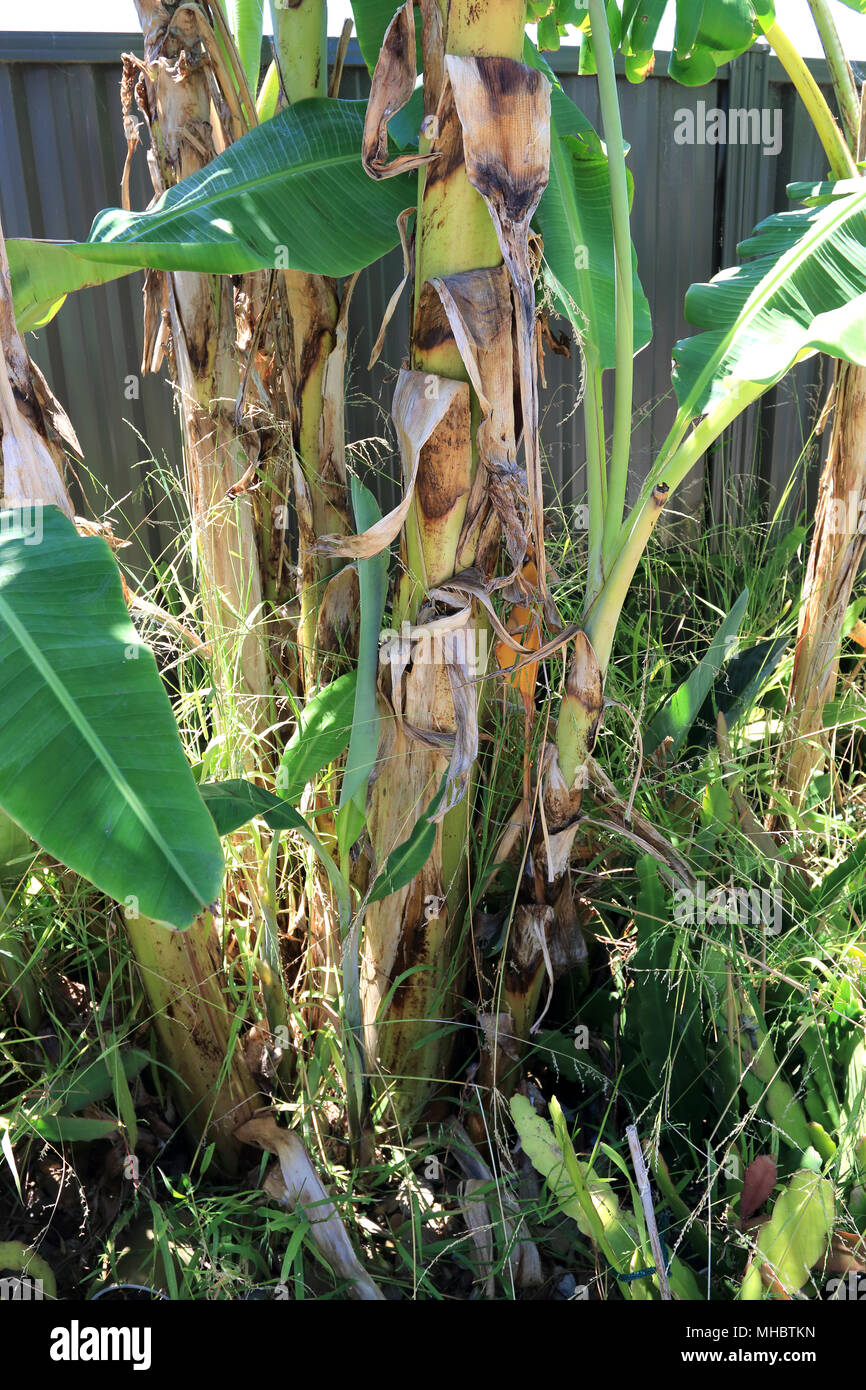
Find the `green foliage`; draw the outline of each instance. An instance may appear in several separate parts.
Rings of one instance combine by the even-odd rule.
[[[535,219],[544,240],[546,278],[558,310],[572,321],[590,360],[605,369],[615,366],[615,318],[616,286],[608,163],[602,142],[583,113],[561,90],[551,89],[551,155],[549,183],[542,196]],[[634,279],[634,348],[635,354],[650,341],[652,331],[649,307],[637,275],[636,256],[633,252]]]
[[[628,1278],[651,1264],[652,1257],[636,1194],[632,1188],[634,1206],[631,1211],[622,1206],[611,1184],[595,1175],[592,1165],[577,1160],[561,1109],[554,1097],[549,1101],[553,1128],[533,1110],[531,1103],[524,1096],[514,1095],[510,1103],[512,1117],[524,1151],[535,1169],[544,1177],[562,1211],[574,1220],[582,1234],[588,1237],[610,1263],[626,1298],[646,1298],[642,1282]],[[693,1301],[701,1298],[691,1269],[674,1256],[669,1271],[670,1284],[676,1295]],[[657,1277],[653,1276],[652,1285],[658,1287]]]
[[[636,1076],[631,1083],[637,1092],[650,1099],[662,1089],[667,1098],[666,1105],[672,1124],[688,1126],[700,1121],[707,1107],[702,1078],[705,1070],[700,1008],[697,991],[685,971],[676,966],[682,943],[670,932],[670,908],[655,860],[650,855],[639,858],[636,867],[640,887],[634,913],[637,947],[629,963],[629,973],[633,982],[627,1001],[626,1046],[635,1049],[642,1059],[645,1075],[641,1082]]]
[[[86,243],[7,242],[17,322],[22,331],[52,318],[66,294],[89,285],[104,283],[139,267],[233,275],[270,267],[344,276],[375,261],[398,243],[397,216],[411,199],[411,187],[403,177],[380,181],[369,180],[359,160],[366,103],[317,97],[291,106],[252,130],[199,171],[168,190],[149,211],[139,213],[108,209],[97,216]]]
[[[725,402],[736,401],[741,409],[775,383],[795,362],[818,351],[866,365],[866,324],[861,305],[866,289],[866,189],[836,197],[827,206],[778,214],[765,219],[739,248],[740,256],[753,258],[735,270],[723,272],[708,284],[691,286],[684,309],[689,322],[707,331],[676,344],[673,381],[682,417],[692,419]]]
[[[395,892],[413,880],[423,867],[432,852],[436,833],[436,824],[431,818],[436,812],[444,794],[444,780],[438,792],[417,822],[407,839],[393,850],[388,857],[383,870],[375,879],[368,896],[368,902],[372,903],[380,900]]]
[[[365,823],[367,786],[377,758],[379,738],[379,716],[377,698],[377,685],[379,665],[379,641],[388,583],[389,549],[372,557],[358,561],[360,600],[359,652],[351,737],[342,780],[337,826],[341,860],[345,863],[350,849],[357,839]],[[351,490],[356,524],[359,533],[374,525],[382,516],[373,494],[353,476],[351,480]]]
[[[740,1293],[741,1301],[758,1301],[763,1297],[762,1265],[781,1290],[774,1296],[783,1297],[799,1291],[807,1281],[811,1268],[819,1262],[826,1248],[835,1221],[835,1196],[832,1184],[814,1172],[802,1168],[794,1174],[788,1186],[776,1200],[770,1221],[762,1227],[758,1237],[756,1256],[745,1277]]]
[[[230,28],[253,98],[256,94],[261,63],[264,4],[264,0],[226,0],[226,10]]]
[[[666,752],[671,761],[677,757],[722,667],[735,648],[748,601],[748,590],[744,590],[734,606],[721,623],[706,654],[699,660],[687,678],[654,717],[644,737],[644,753],[649,756],[666,738],[673,739]]]
[[[371,75],[378,59],[385,33],[395,14],[402,6],[395,0],[352,0],[352,9],[356,34],[363,58]],[[419,22],[420,16],[416,13],[416,26]]]
[[[298,801],[307,784],[311,782],[329,765],[335,762],[347,748],[351,732],[356,695],[357,671],[352,671],[331,682],[305,702],[299,713],[298,727],[288,742],[281,758],[277,778],[277,789],[286,800],[293,803]]]
[[[175,720],[153,657],[131,625],[113,555],[103,539],[79,537],[72,523],[55,508],[4,513],[0,541],[0,658],[5,676],[0,706],[0,805],[38,844],[118,901],[131,903],[139,914],[185,928],[220,892],[223,864],[218,839],[199,797],[178,737]]]

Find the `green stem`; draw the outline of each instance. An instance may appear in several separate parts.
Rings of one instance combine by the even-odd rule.
[[[831,75],[848,144],[856,153],[860,120],[860,103],[856,84],[852,70],[844,51],[838,30],[827,0],[809,0],[810,7],[826,58]]]
[[[625,503],[631,437],[633,394],[634,322],[631,236],[628,188],[616,76],[607,18],[603,0],[589,0],[603,130],[608,159],[616,277],[616,377],[613,434],[603,536],[603,560],[605,564],[615,546]]]
[[[667,461],[662,454],[653,467],[636,504],[623,525],[615,558],[601,591],[592,607],[586,613],[584,625],[604,675],[607,669],[618,619],[638,564],[663,509],[672,493],[719,435],[745,409],[742,401],[729,398],[704,418],[688,439]]]
[[[276,1033],[279,1028],[285,1029],[285,1037],[290,1037],[288,1003],[279,952],[277,918],[277,883],[281,831],[274,831],[268,851],[265,892],[259,897],[264,926],[261,938],[262,952],[262,990],[271,1032]],[[295,1080],[292,1054],[286,1049],[277,1068],[281,1079],[290,1090]],[[258,852],[261,859],[262,848],[259,843]]]
[[[598,364],[587,362],[584,411],[587,464],[587,492],[589,516],[589,544],[587,590],[587,601],[591,602],[602,587],[604,577],[602,559],[603,530],[607,499],[606,458],[602,388],[602,369]]]
[[[279,7],[271,0],[275,58],[284,95],[289,104],[311,97],[327,95],[327,0],[302,0],[289,8]]]
[[[799,94],[811,119],[828,159],[832,175],[836,179],[856,177],[858,172],[854,160],[837,123],[806,63],[783,30],[774,22],[759,20],[764,34]]]

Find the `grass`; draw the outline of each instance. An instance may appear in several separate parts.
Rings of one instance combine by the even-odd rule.
[[[779,932],[758,921],[676,921],[672,888],[626,835],[592,825],[579,838],[571,885],[586,957],[557,980],[518,1073],[501,1017],[512,917],[520,886],[520,857],[501,862],[501,837],[539,750],[544,721],[536,719],[528,745],[522,708],[491,695],[467,853],[471,908],[470,970],[456,1032],[448,1107],[434,1105],[411,1139],[392,1124],[387,1098],[377,1103],[375,1148],[361,1168],[350,1166],[339,996],[325,996],[303,929],[303,857],[290,835],[273,863],[287,1033],[270,1030],[260,905],[264,841],[256,823],[231,839],[232,890],[222,905],[227,961],[227,1007],[239,1021],[259,1084],[285,1122],[299,1132],[366,1268],[390,1299],[637,1297],[612,1271],[516,1146],[507,1097],[516,1084],[542,1102],[557,1096],[578,1154],[628,1202],[626,1125],[636,1124],[655,1164],[654,1196],[661,1234],[714,1299],[735,1299],[756,1234],[737,1219],[745,1165],[761,1153],[777,1158],[780,1182],[795,1169],[799,1152],[771,1085],[748,1069],[749,1050],[762,1027],[804,1116],[837,1146],[820,1159],[836,1187],[839,1225],[854,1235],[866,1233],[866,1047],[865,864],[850,860],[866,821],[863,700],[857,649],[846,643],[838,698],[829,710],[832,760],[770,858],[756,833],[771,805],[808,532],[777,520],[692,529],[653,543],[638,572],[619,631],[607,692],[636,715],[641,727],[690,673],[742,591],[749,590],[740,648],[779,641],[783,654],[730,732],[730,762],[724,765],[712,739],[688,742],[678,760],[649,759],[636,789],[635,812],[656,828],[707,890],[752,886],[779,894]],[[275,1203],[261,1190],[268,1159],[249,1148],[231,1181],[218,1171],[211,1145],[194,1146],[183,1128],[117,907],[42,855],[4,869],[0,953],[0,1229],[49,1262],[61,1297],[88,1297],[106,1284],[131,1283],[161,1289],[172,1299],[333,1299],[347,1294],[317,1251],[308,1216]],[[188,541],[180,518],[162,559],[134,583],[153,605],[139,620],[166,677],[191,763],[207,776],[230,768],[238,712],[228,701],[215,711],[206,662],[178,633],[199,631],[183,558]],[[618,789],[631,787],[637,765],[633,722],[612,705],[596,756]],[[575,617],[583,565],[582,539],[553,524],[551,552],[563,620]],[[498,1049],[497,1096],[484,1091],[490,1048]],[[63,1117],[91,1124],[85,1139],[65,1138]],[[841,865],[839,890],[823,901],[820,887]],[[545,667],[551,693],[562,683],[561,660]],[[732,785],[754,820],[730,812]],[[816,1297],[829,1268],[816,1270],[807,1293]],[[866,602],[861,579],[853,608]]]

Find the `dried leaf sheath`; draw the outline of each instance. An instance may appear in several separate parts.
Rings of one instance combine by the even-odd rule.
[[[347,281],[341,300],[331,279],[287,271],[284,278],[293,343],[293,368],[291,382],[293,474],[299,531],[298,560],[300,570],[298,644],[305,691],[310,696],[334,674],[334,657],[354,655],[357,638],[357,576],[335,564],[317,540],[329,531],[343,537],[351,530],[348,513],[343,404],[349,308],[357,276]],[[285,532],[272,532],[272,567],[279,573],[286,540]],[[275,597],[280,598],[282,585],[278,585]]]
[[[514,572],[519,569],[527,548],[527,499],[525,470],[518,464],[514,412],[511,296],[508,270],[504,266],[447,277],[436,277],[425,285],[420,302],[419,319],[428,338],[444,336],[446,319],[479,403],[482,419],[475,436],[479,464],[471,488],[467,511],[457,548],[460,566],[477,565],[488,577],[492,575],[497,557],[489,543],[476,552],[482,538],[491,535],[498,545],[498,531],[489,525],[491,509],[500,523]],[[441,308],[429,301],[434,293],[441,302]]]
[[[428,162],[431,156],[424,154],[402,154],[390,160],[388,148],[388,125],[390,118],[407,104],[413,93],[417,76],[413,0],[409,1],[396,13],[388,26],[376,67],[367,112],[362,150],[363,166],[372,178],[387,178],[408,172]]]
[[[460,58],[449,54],[445,62],[462,128],[467,175],[472,186],[483,196],[490,212],[504,261],[511,275],[516,304],[516,326],[521,400],[535,552],[540,590],[545,589],[545,560],[543,540],[543,502],[538,430],[539,413],[535,337],[535,295],[529,251],[530,223],[548,181],[550,150],[550,86],[542,73],[501,57]]]
[[[412,358],[415,392],[429,392],[412,401],[411,417],[423,418],[425,407],[448,398],[427,438],[401,444],[407,492],[385,529],[402,522],[402,575],[395,608],[396,626],[408,618],[411,636],[391,652],[381,685],[387,702],[386,736],[370,798],[368,826],[377,864],[409,833],[449,770],[447,804],[466,789],[477,745],[477,688],[468,668],[480,656],[473,593],[448,589],[456,573],[470,566],[483,591],[496,572],[501,521],[505,521],[513,567],[524,558],[529,521],[523,473],[516,461],[513,354],[515,336],[512,275],[502,268],[499,240],[484,199],[469,181],[464,160],[465,134],[446,72],[452,32],[457,52],[520,54],[525,8],[511,0],[494,5],[457,0],[446,8],[427,0],[422,6],[425,77],[421,153],[436,155],[419,173]],[[444,1071],[451,1040],[442,1023],[452,1016],[466,965],[461,939],[470,802],[466,795],[442,816],[431,856],[413,883],[367,911],[363,982],[364,1019],[370,1059],[379,1062],[392,1091],[395,1114],[402,1120],[414,1119]],[[459,609],[449,642],[424,646],[420,636],[442,620],[439,604]],[[389,104],[376,89],[385,65],[374,77],[371,129],[379,131],[379,114]],[[406,418],[404,372],[395,402],[395,423]],[[408,43],[408,6],[402,16],[404,51]],[[458,658],[457,635],[465,645]]]
[[[784,745],[780,784],[795,806],[801,807],[811,778],[824,763],[824,707],[834,696],[838,676],[842,626],[866,546],[862,520],[866,506],[866,369],[841,362],[837,366],[834,413],[828,458],[821,479],[815,518],[815,532],[809,556],[799,620],[795,660],[787,703],[792,716],[790,733]]]

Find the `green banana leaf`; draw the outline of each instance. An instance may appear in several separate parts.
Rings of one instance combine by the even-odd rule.
[[[599,136],[583,113],[561,90],[551,88],[551,152],[549,181],[534,219],[543,237],[547,279],[559,310],[570,319],[581,336],[589,359],[606,370],[616,365],[615,315],[616,311],[615,259],[610,203],[610,182],[607,156]],[[637,274],[634,248],[634,352],[640,351],[652,338],[650,309]]]
[[[356,685],[351,734],[342,782],[337,821],[338,841],[341,861],[345,863],[350,849],[361,833],[366,819],[366,801],[368,786],[378,755],[380,720],[377,699],[377,686],[380,654],[379,641],[388,586],[389,547],[377,555],[357,561],[360,602],[360,627]],[[352,474],[350,484],[355,523],[359,534],[373,525],[382,517],[379,506],[372,493]]]
[[[185,929],[220,890],[224,863],[216,831],[201,801],[179,739],[174,717],[151,651],[141,641],[130,621],[115,560],[102,538],[80,538],[71,521],[55,508],[0,512],[0,806],[43,848],[133,912]]]
[[[833,199],[828,205],[776,214],[764,220],[738,249],[742,256],[755,258],[745,265],[719,273],[709,284],[692,285],[685,299],[685,314],[690,323],[707,330],[675,345],[673,379],[682,418],[695,419],[730,398],[742,409],[777,382],[797,361],[821,351],[866,366],[866,182],[863,188]]]
[[[746,609],[749,595],[747,589],[742,591],[732,608],[719,626],[707,651],[684,681],[654,716],[644,737],[644,752],[647,757],[669,736],[672,740],[666,755],[671,763],[678,755],[718,675],[737,643],[739,631]]]
[[[769,683],[789,643],[788,637],[781,637],[760,642],[733,655],[719,674],[710,693],[699,710],[684,746],[688,755],[707,748],[715,741],[717,713],[723,714],[728,728],[732,729],[750,712],[760,693]]]
[[[352,0],[352,9],[356,33],[363,58],[368,70],[372,76],[380,52],[385,33],[393,17],[402,6],[399,0]],[[415,9],[416,31],[420,30],[420,9]]]
[[[108,281],[142,267],[232,275],[269,267],[338,276],[348,275],[377,260],[398,243],[397,216],[412,200],[414,186],[404,176],[375,182],[364,173],[360,158],[365,102],[316,98],[293,105],[246,134],[203,169],[167,191],[151,210],[135,214],[112,208],[98,214],[86,243],[7,241],[16,317],[20,329],[27,330],[47,321],[68,292]]]
[[[229,26],[254,99],[257,91],[260,70],[263,26],[264,0],[226,0],[225,8]]]
[[[307,784],[343,753],[348,745],[351,731],[358,673],[351,671],[333,681],[305,702],[299,714],[299,725],[286,747],[278,769],[277,786],[280,796],[294,804],[299,800]]]

